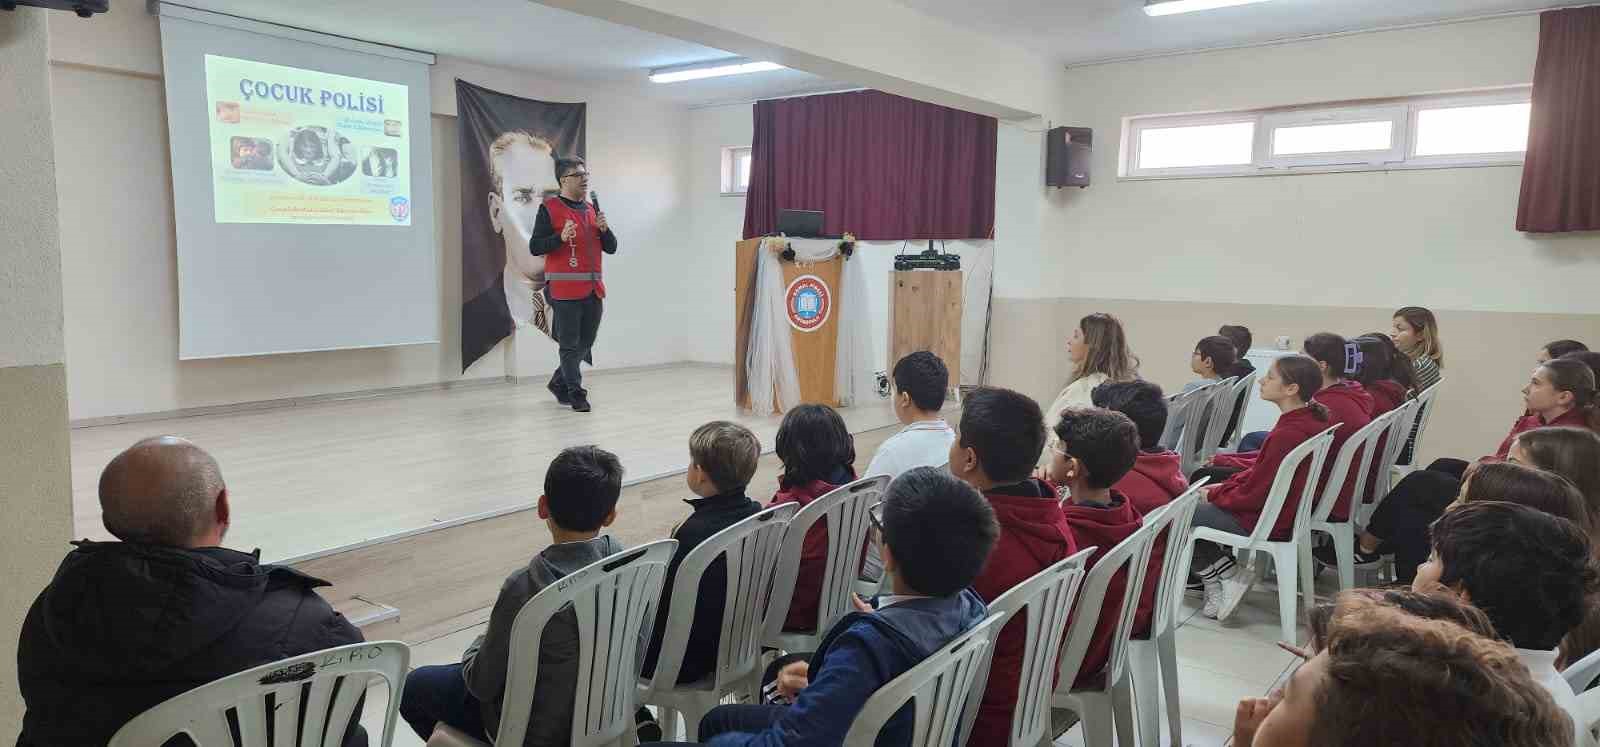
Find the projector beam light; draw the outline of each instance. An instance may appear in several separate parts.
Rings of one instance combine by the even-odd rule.
[[[650,72],[649,79],[656,83],[671,83],[708,78],[770,71],[784,69],[782,65],[770,62],[733,59],[678,67],[655,69]]]
[[[1230,7],[1263,2],[1268,0],[1146,0],[1144,8],[1145,13],[1150,16],[1162,16]]]

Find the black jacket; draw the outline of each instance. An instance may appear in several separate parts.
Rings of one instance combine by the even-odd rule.
[[[685,500],[695,510],[672,535],[680,543],[668,567],[653,633],[647,650],[643,672],[646,677],[653,677],[670,613],[670,599],[678,568],[688,553],[713,535],[761,511],[761,504],[749,499],[742,488],[733,492],[706,498]],[[687,646],[682,653],[683,659],[678,679],[679,684],[693,683],[714,672],[727,592],[726,557],[720,557],[709,566],[701,578]]]
[[[176,695],[229,674],[291,656],[362,641],[362,634],[313,590],[328,583],[285,567],[260,564],[257,556],[223,548],[187,549],[129,543],[82,542],[64,559],[54,577],[32,605],[23,624],[18,648],[18,678],[27,708],[18,747],[88,747],[105,744],[118,729],[138,714]],[[365,734],[354,728],[344,744],[365,744]],[[189,744],[187,738],[176,738],[169,745]]]

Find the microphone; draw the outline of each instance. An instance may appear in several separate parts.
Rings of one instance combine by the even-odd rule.
[[[597,192],[591,189],[590,194],[590,201],[597,213],[601,210],[598,202]]]

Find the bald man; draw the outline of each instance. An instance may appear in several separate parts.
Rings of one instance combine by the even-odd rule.
[[[228,492],[218,463],[199,446],[180,438],[166,436],[142,440],[112,459],[100,477],[99,489],[104,525],[120,542],[79,541],[31,607],[22,627],[18,656],[20,689],[27,706],[18,747],[103,746],[125,722],[171,697],[224,676],[279,659],[363,640],[361,633],[313,590],[328,583],[286,567],[260,564],[258,555],[220,547],[232,517]],[[344,740],[345,747],[366,746],[366,734],[352,722]],[[181,736],[168,741],[167,747],[190,746],[190,739]]]

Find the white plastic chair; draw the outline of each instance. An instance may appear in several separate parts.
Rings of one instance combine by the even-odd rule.
[[[1418,405],[1413,411],[1412,422],[1407,425],[1406,431],[1409,435],[1408,439],[1412,444],[1410,461],[1405,464],[1397,464],[1393,469],[1392,481],[1397,482],[1407,474],[1420,468],[1416,463],[1420,450],[1421,442],[1434,410],[1433,403],[1443,382],[1442,380],[1418,395],[1415,401]]]
[[[1169,401],[1168,429],[1159,443],[1178,453],[1185,467],[1194,462],[1197,449],[1197,432],[1206,426],[1206,408],[1221,382],[1214,382],[1177,395]],[[1181,419],[1182,426],[1177,425]]]
[[[495,745],[523,745],[534,696],[542,635],[549,620],[568,607],[575,613],[579,632],[579,665],[570,744],[576,747],[634,744],[628,740],[634,727],[637,682],[642,664],[641,631],[647,636],[653,623],[666,569],[679,544],[670,538],[620,552],[577,570],[532,597],[514,618],[500,725],[492,740]],[[429,747],[481,747],[483,743],[441,724],[428,742]]]
[[[1132,680],[1127,662],[1129,644],[1135,615],[1147,574],[1152,541],[1161,521],[1149,521],[1105,555],[1089,570],[1070,622],[1051,703],[1052,707],[1075,712],[1083,726],[1084,743],[1089,747],[1114,747],[1114,734],[1121,734],[1123,745],[1133,745],[1135,740]],[[1103,678],[1095,687],[1075,689],[1074,684],[1095,634],[1110,583],[1119,572],[1126,574],[1126,584]],[[1056,735],[1048,734],[1038,743],[1046,747]]]
[[[1410,425],[1414,420],[1421,403],[1412,398],[1387,414],[1391,417],[1386,433],[1382,439],[1384,448],[1379,458],[1379,467],[1371,472],[1374,482],[1369,493],[1373,500],[1355,507],[1356,525],[1363,528],[1369,523],[1371,515],[1393,487],[1394,468],[1409,436]]]
[[[762,610],[766,608],[785,528],[801,507],[796,504],[785,504],[761,511],[709,537],[687,554],[678,567],[670,597],[669,614],[652,680],[639,680],[638,702],[656,706],[684,719],[688,742],[697,741],[699,720],[728,694],[740,693],[755,701],[761,673]],[[703,576],[718,557],[725,557],[727,585],[714,673],[708,678],[689,684],[677,684],[698,601]],[[664,718],[660,721],[666,734],[676,734],[675,724]]]
[[[1000,616],[1002,626],[1010,624],[1014,615],[1025,614],[1025,645],[1008,745],[1012,747],[1032,747],[1048,736],[1051,725],[1049,698],[1070,612],[1076,599],[1084,574],[1084,567],[1097,548],[1083,549],[1043,570],[997,597],[988,607],[991,616]],[[992,662],[992,655],[974,680],[972,694],[968,696],[959,745],[968,744],[979,706],[986,690]],[[1003,631],[1003,627],[994,634],[997,639]]]
[[[1194,433],[1189,452],[1192,461],[1182,467],[1185,475],[1207,462],[1217,451],[1232,412],[1235,387],[1238,377],[1229,377],[1212,386],[1207,403],[1196,411],[1201,414],[1201,422],[1191,424]],[[1191,438],[1190,434],[1184,434],[1185,441]]]
[[[993,642],[1005,620],[1004,616],[991,613],[971,629],[956,638],[909,670],[880,687],[866,702],[851,724],[843,743],[847,747],[873,747],[881,730],[902,707],[911,701],[915,722],[913,737],[909,744],[913,747],[950,747],[961,733],[965,701],[971,695],[973,683],[992,655]]]
[[[1160,745],[1160,699],[1164,692],[1171,745],[1182,745],[1180,708],[1176,651],[1176,632],[1181,604],[1192,559],[1186,552],[1194,513],[1199,501],[1199,491],[1210,481],[1203,478],[1170,503],[1144,517],[1146,524],[1155,524],[1152,545],[1165,537],[1165,551],[1159,577],[1146,580],[1146,584],[1157,583],[1151,627],[1148,638],[1130,638],[1130,657],[1141,745]]]
[[[373,679],[380,677],[387,682],[389,697],[380,747],[388,747],[392,741],[410,656],[408,646],[395,640],[353,644],[310,653],[255,667],[189,690],[150,709],[125,724],[108,742],[108,747],[149,747],[162,744],[178,734],[186,734],[199,747],[235,747],[227,717],[232,713],[237,721],[241,742],[237,747],[339,747],[350,722],[361,717],[355,707]]]
[[[1337,425],[1333,425],[1291,450],[1279,466],[1263,509],[1252,533],[1245,536],[1206,527],[1196,527],[1191,534],[1189,552],[1192,556],[1194,543],[1203,540],[1238,548],[1241,562],[1256,563],[1255,552],[1271,554],[1277,574],[1281,623],[1284,641],[1297,641],[1297,580],[1306,587],[1307,607],[1315,603],[1310,566],[1299,562],[1301,544],[1309,551],[1310,506],[1314,506],[1323,465]],[[1305,468],[1306,478],[1300,495],[1295,502],[1296,509],[1294,527],[1287,541],[1271,541],[1270,536],[1279,515],[1286,507],[1290,487],[1297,472]]]
[[[1386,433],[1399,410],[1395,410],[1378,417],[1349,436],[1336,455],[1321,487],[1322,496],[1315,505],[1309,525],[1310,532],[1321,532],[1330,535],[1336,551],[1338,576],[1341,590],[1354,588],[1355,519],[1367,493],[1366,488],[1379,438]],[[1331,515],[1344,485],[1351,480],[1355,479],[1349,516],[1341,521],[1332,520]],[[1312,569],[1311,543],[1301,543],[1301,564]],[[1314,587],[1308,587],[1307,591],[1314,599]],[[1351,469],[1358,469],[1358,474],[1351,476]]]
[[[1600,650],[1596,650],[1565,668],[1561,674],[1576,693],[1582,693],[1589,689],[1596,679],[1600,679]]]
[[[1219,441],[1219,450],[1228,451],[1235,451],[1244,434],[1244,418],[1250,404],[1259,372],[1254,371],[1238,378],[1233,387],[1232,414],[1229,419],[1234,423],[1234,428],[1229,432],[1225,421],[1224,432]]]
[[[870,520],[869,509],[881,500],[890,480],[887,476],[874,476],[842,486],[814,500],[799,511],[786,527],[772,588],[791,592],[771,594],[764,618],[763,645],[789,652],[814,652],[832,625],[854,609],[851,598],[859,570]],[[809,631],[782,631],[792,599],[806,534],[818,521],[825,521],[828,533],[828,547],[815,624]]]

